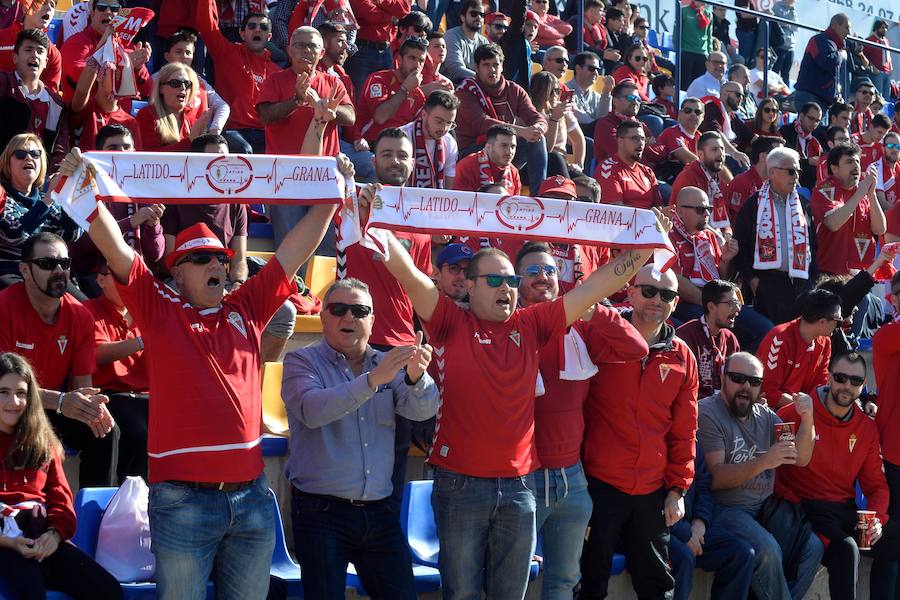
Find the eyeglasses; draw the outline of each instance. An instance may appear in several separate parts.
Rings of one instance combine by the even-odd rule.
[[[752,376],[740,373],[727,371],[725,374],[731,381],[738,385],[742,385],[747,382],[752,387],[757,387],[761,386],[763,379],[760,377]]]
[[[558,57],[554,59],[552,59],[552,61],[557,63],[558,64],[568,64],[568,59],[564,57]]]
[[[794,177],[798,176],[799,172],[799,170],[795,168],[775,167],[771,167],[771,168],[785,171],[790,177]]]
[[[865,377],[859,376],[854,376],[842,373],[837,372],[833,372],[831,375],[834,380],[838,383],[843,384],[849,382],[854,386],[862,386],[866,381]]]
[[[885,149],[894,150],[900,150],[900,143],[886,143],[888,144],[884,144]]]
[[[632,60],[639,62],[645,62],[649,60],[649,57],[641,55],[637,56],[632,56]]]
[[[476,275],[475,278],[479,278],[481,277],[485,278],[487,285],[492,288],[498,288],[505,282],[509,288],[517,288],[521,282],[521,276],[515,275],[483,274],[481,275]]]
[[[492,26],[493,28],[501,31],[505,31],[509,29],[509,26],[505,24],[501,23],[493,23]]]
[[[221,264],[225,265],[228,261],[228,256],[224,253],[208,253],[196,252],[187,255],[184,259],[178,262],[176,266],[189,262],[194,265],[206,265],[215,259]]]
[[[740,301],[736,300],[724,300],[716,302],[717,305],[724,304],[729,306],[733,309],[741,309],[743,305]]]
[[[62,270],[66,271],[70,269],[72,261],[72,259],[68,257],[63,258],[45,257],[31,259],[31,260],[25,262],[35,265],[42,270],[49,271],[53,271],[56,267],[60,267]]]
[[[693,109],[689,108],[682,108],[681,111],[686,114],[695,114],[699,116],[703,115],[704,114],[704,110],[700,108]]]
[[[320,44],[315,43],[307,42],[293,42],[290,46],[296,49],[303,50],[313,52],[318,52],[321,48]]]
[[[538,276],[542,273],[549,277],[557,276],[559,272],[558,268],[554,265],[548,265],[532,264],[523,269],[524,274],[530,277],[534,277]]]
[[[19,160],[24,160],[29,156],[35,159],[40,159],[42,155],[42,149],[23,150],[25,149],[15,149],[12,154],[15,158]]]
[[[662,301],[668,303],[673,301],[678,295],[677,291],[665,289],[661,289],[649,284],[639,284],[634,286],[640,289],[643,297],[647,299],[651,299],[658,295]]]
[[[459,264],[445,264],[441,266],[446,267],[447,271],[451,274],[455,276],[460,274],[460,273],[464,272],[465,268]]]
[[[649,28],[649,26],[645,25],[638,25],[640,26],[635,26],[635,29],[646,30],[650,29]]]
[[[775,108],[767,107],[765,107],[762,109],[764,113],[769,114],[775,114],[779,112],[779,110]]]
[[[121,6],[116,4],[107,4],[99,3],[94,5],[94,9],[99,12],[105,12],[109,11],[115,14],[119,12]]]
[[[349,304],[336,302],[334,303],[329,303],[326,308],[332,316],[343,317],[349,310],[354,318],[361,319],[365,318],[372,314],[373,308],[369,306],[360,304]]]
[[[710,205],[683,205],[679,208],[692,209],[699,215],[703,215],[711,212],[712,208]]]
[[[727,62],[726,61],[716,60],[709,60],[706,62],[708,62],[715,65],[721,65],[723,66],[727,64]]]
[[[161,84],[177,90],[187,90],[192,89],[193,85],[191,81],[187,80],[179,79],[171,79]]]
[[[260,31],[267,32],[270,30],[270,25],[266,22],[259,22],[251,21],[246,24],[246,29],[253,31],[258,28]]]

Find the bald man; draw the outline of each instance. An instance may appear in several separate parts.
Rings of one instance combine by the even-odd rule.
[[[639,270],[627,295],[634,310],[624,315],[649,345],[649,355],[643,358],[611,364],[598,364],[598,375],[593,378],[585,408],[586,427],[583,462],[593,503],[593,513],[582,557],[582,599],[606,598],[613,554],[623,546],[637,596],[641,598],[663,598],[675,588],[668,557],[669,528],[684,516],[684,493],[693,482],[698,382],[697,365],[693,353],[666,322],[678,302],[678,280],[675,272],[667,271],[655,279],[650,265]]]
[[[706,72],[694,80],[688,88],[687,93],[689,97],[703,98],[707,96],[714,96],[718,97],[721,86],[725,83],[728,60],[726,55],[721,52],[711,52],[706,61]]]

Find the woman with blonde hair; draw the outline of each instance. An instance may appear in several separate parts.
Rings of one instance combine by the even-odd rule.
[[[180,63],[169,63],[159,71],[154,81],[150,99],[150,104],[139,111],[136,118],[140,129],[143,151],[189,151],[191,143],[194,139],[206,133],[210,114],[204,105],[199,111],[194,108],[194,102],[200,92],[199,78],[191,67]]]
[[[13,137],[0,155],[0,184],[5,192],[5,201],[1,201],[0,220],[0,289],[22,280],[19,271],[22,243],[30,236],[45,231],[57,234],[68,243],[77,240],[82,232],[60,206],[52,201],[50,194],[43,191],[47,170],[47,156],[41,139],[33,133],[23,133]],[[48,188],[52,189],[56,181],[53,177]]]
[[[559,100],[563,88],[555,75],[546,71],[542,71],[532,76],[530,94],[534,107],[547,119],[548,127],[544,135],[548,155],[547,172],[548,177],[558,175],[569,177],[568,165],[577,166],[579,170],[584,170],[585,150],[585,139],[577,120],[572,111],[571,102]],[[567,153],[567,145],[571,146],[573,152]]]
[[[0,586],[3,598],[35,600],[45,598],[48,589],[59,590],[77,599],[102,598],[115,600],[123,597],[121,588],[116,580],[92,559],[72,544],[66,542],[75,534],[76,524],[72,493],[62,468],[63,450],[45,414],[39,395],[39,387],[32,368],[25,359],[15,353],[1,353],[0,358],[0,508],[5,516],[0,517]]]

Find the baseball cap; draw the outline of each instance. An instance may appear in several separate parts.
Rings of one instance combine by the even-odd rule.
[[[165,257],[165,264],[170,270],[183,256],[196,252],[224,252],[229,259],[234,255],[234,251],[225,247],[219,239],[205,223],[198,223],[178,233],[176,237],[174,251]]]
[[[870,78],[862,76],[864,77],[858,77],[853,79],[851,83],[851,93],[855,93],[858,89],[862,87],[866,87],[875,88],[874,84]]]
[[[475,253],[466,245],[458,243],[447,244],[447,246],[441,250],[436,259],[436,265],[439,267],[445,264],[452,265],[458,264],[459,262],[472,259]]]
[[[547,178],[541,185],[538,192],[538,196],[544,196],[545,194],[556,193],[568,195],[573,200],[577,198],[576,186],[572,180],[559,175]]]
[[[531,10],[527,10],[526,12],[525,19],[526,22],[530,20],[540,22],[540,20],[539,16],[535,12]]]
[[[485,21],[486,25],[491,25],[495,21],[499,19],[506,20],[510,18],[502,12],[492,12],[485,17]]]

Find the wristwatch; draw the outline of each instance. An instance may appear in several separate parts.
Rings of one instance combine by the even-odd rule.
[[[669,492],[674,492],[678,494],[679,496],[683,498],[685,494],[685,490],[684,489],[680,487],[675,486],[670,488],[669,487]]]

